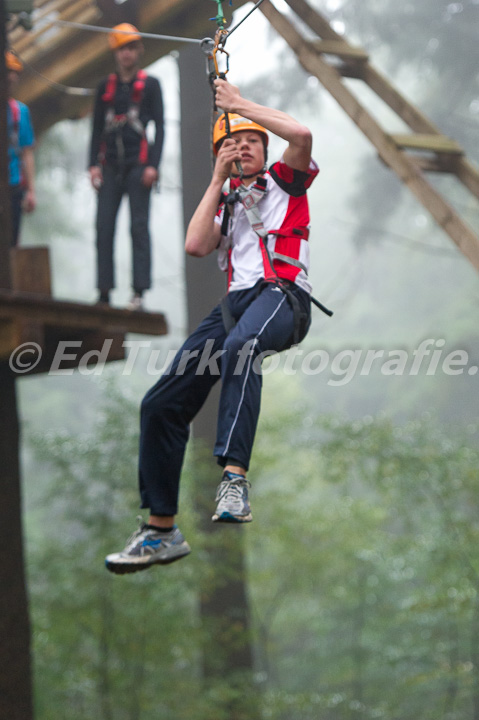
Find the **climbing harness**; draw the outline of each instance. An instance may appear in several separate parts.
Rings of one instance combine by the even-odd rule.
[[[258,285],[258,293],[271,283],[279,287],[286,295],[293,310],[294,318],[294,325],[293,344],[300,342],[305,333],[309,316],[302,311],[297,297],[290,291],[295,282],[279,276],[273,261],[280,261],[300,269],[307,275],[307,268],[300,260],[269,249],[267,244],[269,236],[297,236],[309,240],[309,227],[296,227],[277,229],[267,231],[264,225],[258,205],[267,192],[267,181],[261,174],[251,186],[247,187],[242,183],[227,195],[224,199],[225,206],[221,231],[223,235],[227,235],[230,216],[230,207],[237,202],[241,203],[251,227],[258,236],[264,271],[264,280]],[[226,298],[223,298],[222,305],[223,320],[231,329],[233,325],[227,314],[229,311]],[[333,312],[311,295],[311,301],[328,316],[332,316]],[[228,250],[228,283],[231,282],[232,275],[231,262],[231,251]]]
[[[132,85],[130,100],[130,105],[126,113],[116,115],[114,108],[114,103],[118,82],[118,77],[116,73],[110,74],[107,79],[105,91],[101,100],[107,105],[104,134],[115,133],[115,139],[117,151],[118,164],[123,166],[125,154],[122,133],[123,128],[128,125],[141,137],[138,161],[142,165],[147,163],[148,155],[148,146],[145,129],[140,119],[140,105],[143,97],[147,75],[143,70],[139,70]],[[104,161],[105,147],[103,141],[100,153],[102,162]]]
[[[11,130],[9,136],[10,143],[14,150],[18,156],[19,150],[19,135],[20,113],[20,107],[18,101],[12,98],[8,98],[8,104],[10,111],[12,122]]]

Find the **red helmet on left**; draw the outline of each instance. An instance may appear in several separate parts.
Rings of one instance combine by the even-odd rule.
[[[23,69],[23,64],[15,54],[10,51],[5,51],[5,64],[8,70],[17,72],[21,72]]]

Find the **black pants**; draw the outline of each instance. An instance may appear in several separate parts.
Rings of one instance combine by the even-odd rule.
[[[20,226],[22,211],[22,205],[24,194],[23,188],[19,185],[10,187],[11,209],[12,235],[11,246],[13,247],[18,244]]]
[[[215,307],[179,350],[171,366],[144,398],[141,411],[139,474],[141,505],[155,515],[169,516],[177,514],[179,483],[184,454],[189,435],[189,425],[204,403],[213,385],[221,378],[222,386],[218,413],[217,432],[214,454],[222,466],[234,460],[248,470],[259,415],[262,384],[261,363],[265,353],[283,351],[293,343],[294,320],[293,311],[285,293],[270,284],[258,296],[256,288],[231,292],[227,295],[231,314],[238,324],[227,334],[225,329],[220,306]],[[310,313],[310,298],[306,292],[295,286],[294,293],[306,315]]]
[[[136,291],[142,291],[151,287],[151,250],[148,224],[149,220],[149,205],[151,189],[145,187],[141,181],[144,166],[133,166],[122,169],[106,164],[103,169],[103,183],[99,191],[96,226],[97,238],[97,286],[100,291],[108,291],[115,287],[114,274],[114,238],[117,214],[123,195],[128,194],[130,207],[130,229],[132,241],[133,280],[132,285]]]

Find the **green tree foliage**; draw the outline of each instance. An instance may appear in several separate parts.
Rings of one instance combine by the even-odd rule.
[[[477,486],[479,453],[471,440],[474,427],[467,428],[462,436],[449,436],[427,416],[398,427],[385,417],[350,420],[320,417],[308,402],[295,400],[284,387],[279,393],[273,376],[267,390],[252,469],[254,522],[247,530],[247,573],[253,617],[256,676],[249,693],[261,690],[263,717],[278,720],[346,720],[382,718],[397,720],[475,720],[478,716],[479,579]],[[216,538],[201,534],[191,510],[194,497],[186,468],[181,523],[193,547],[193,554],[182,563],[129,577],[110,576],[103,568],[103,556],[122,545],[136,504],[137,407],[108,384],[105,390],[105,406],[89,436],[47,435],[33,438],[38,456],[52,468],[48,491],[38,491],[27,521],[29,570],[33,619],[38,720],[84,718],[230,720],[225,711],[237,686],[226,676],[205,688],[201,682],[204,641],[198,615],[199,589],[212,569],[205,565],[205,546]]]
[[[371,718],[464,720],[477,717],[477,634],[479,574],[477,491],[479,454],[467,431],[464,437],[451,437],[437,428],[429,416],[397,427],[387,417],[352,421],[318,417],[305,402],[293,412],[276,410],[262,421],[255,462],[264,469],[254,497],[262,520],[250,531],[250,576],[258,635],[259,669],[268,700],[265,716],[290,720]]]

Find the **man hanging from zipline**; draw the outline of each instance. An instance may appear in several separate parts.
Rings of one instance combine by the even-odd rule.
[[[187,339],[168,370],[146,395],[142,402],[139,468],[141,507],[150,509],[149,519],[132,536],[123,551],[106,557],[106,567],[116,573],[134,572],[156,564],[168,564],[188,554],[191,549],[176,525],[180,476],[191,422],[202,406],[219,376],[213,363],[205,362],[205,357],[218,358],[222,383],[214,454],[223,471],[216,498],[217,505],[212,517],[213,522],[244,523],[252,521],[247,477],[259,413],[262,381],[259,363],[266,354],[285,350],[305,337],[310,325],[311,286],[308,279],[309,251],[308,240],[310,219],[306,192],[320,170],[311,157],[312,137],[310,131],[286,113],[257,104],[242,97],[238,88],[221,79],[215,79],[216,104],[225,112],[216,122],[213,139],[216,162],[212,178],[188,226],[185,247],[187,254],[202,258],[218,249],[219,266],[228,272],[229,286],[226,297]],[[268,130],[289,143],[281,159],[266,170]],[[225,202],[223,186],[231,175],[230,192]]]

